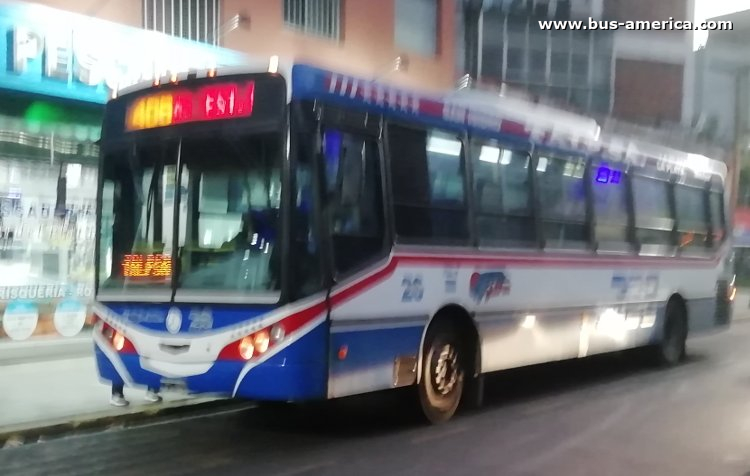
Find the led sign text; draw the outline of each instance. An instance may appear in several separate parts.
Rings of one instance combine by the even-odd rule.
[[[251,81],[237,83],[233,82],[212,84],[196,90],[188,89],[177,89],[155,93],[137,98],[128,108],[126,118],[126,130],[131,131],[162,127],[185,123],[249,117],[253,112],[255,83]]]
[[[156,255],[130,254],[124,256],[121,263],[123,277],[134,278],[169,278],[172,274],[172,261],[170,256],[164,255]]]

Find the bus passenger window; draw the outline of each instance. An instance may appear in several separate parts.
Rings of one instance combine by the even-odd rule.
[[[364,137],[329,129],[324,132],[322,157],[325,162],[326,178],[329,194],[326,206],[328,210],[330,219],[329,224],[335,265],[337,273],[346,273],[380,255],[384,248],[385,226],[379,152],[377,143]]]
[[[627,191],[627,176],[624,171],[603,162],[595,163],[592,167],[591,179],[593,195],[593,206],[595,221],[595,237],[599,250],[620,250],[629,246],[628,225],[630,220]]]
[[[465,198],[463,145],[456,135],[434,131],[429,132],[422,130],[390,125],[388,128],[396,234],[401,238],[414,239],[443,239],[464,241],[468,240],[468,216]]]
[[[474,188],[476,225],[480,244],[491,245],[495,244],[513,246],[535,246],[537,242],[531,202],[530,171],[529,172],[530,156],[526,153],[505,148],[496,141],[472,140],[472,162],[474,173]]]
[[[546,156],[540,156],[537,161],[536,170],[540,208],[543,224],[545,242],[547,247],[578,247],[585,246],[589,240],[589,229],[586,223],[586,189],[584,179],[586,161],[582,158],[563,159]]]
[[[713,191],[709,192],[710,216],[710,221],[711,245],[714,247],[718,247],[723,241],[725,237],[725,220],[723,202],[723,196],[721,192],[711,190]]]
[[[633,175],[631,179],[633,191],[635,214],[636,238],[640,245],[665,245],[674,246],[672,232],[674,225],[674,219],[672,215],[670,203],[670,186],[667,181],[643,176]]]
[[[709,228],[707,212],[706,193],[703,189],[682,184],[675,184],[675,197],[677,217],[677,226],[679,238],[678,244],[681,249],[692,248],[706,248],[709,244],[708,228]]]

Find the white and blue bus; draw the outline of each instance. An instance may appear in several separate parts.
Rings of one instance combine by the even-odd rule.
[[[675,364],[685,356],[686,336],[730,324],[733,280],[724,263],[729,251],[724,195],[726,168],[721,161],[615,137],[603,138],[595,120],[487,93],[447,92],[443,95],[410,91],[297,63],[283,72],[208,72],[183,75],[121,93],[107,104],[102,136],[98,215],[95,352],[101,379],[131,386],[180,386],[191,392],[267,401],[293,402],[335,398],[411,385],[429,422],[446,421],[463,401],[479,402],[483,373],[640,347],[665,364]]]

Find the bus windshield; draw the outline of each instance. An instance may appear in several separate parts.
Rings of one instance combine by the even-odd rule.
[[[279,289],[279,252],[276,248],[281,189],[280,146],[277,134],[236,136],[188,137],[131,144],[128,149],[105,152],[103,171],[100,258],[100,289],[146,288],[152,291],[160,289],[216,291],[246,293],[276,293]],[[177,207],[179,211],[175,220],[174,211]]]

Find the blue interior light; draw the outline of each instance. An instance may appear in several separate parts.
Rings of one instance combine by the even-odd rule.
[[[600,166],[597,171],[596,177],[596,181],[599,183],[608,183],[610,178],[610,169],[604,166]]]
[[[603,164],[602,166],[598,167],[595,179],[597,183],[608,184],[618,184],[621,182],[622,172],[617,170],[611,169]]]

